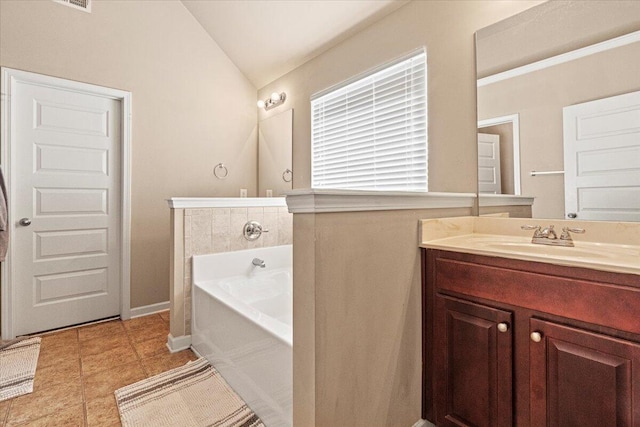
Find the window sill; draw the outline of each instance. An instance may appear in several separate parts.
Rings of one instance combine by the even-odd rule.
[[[286,193],[286,200],[289,212],[294,213],[319,213],[342,212],[374,211],[387,210],[422,209],[472,208],[476,198],[475,193],[401,192],[360,191],[348,190],[330,190],[305,189],[296,190]]]

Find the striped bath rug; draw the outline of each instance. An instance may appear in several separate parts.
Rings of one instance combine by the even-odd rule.
[[[119,389],[114,392],[123,426],[185,426],[246,427],[265,427],[260,419],[229,386],[204,357],[180,367],[168,371]]]
[[[33,388],[36,369],[40,349],[41,337],[34,337],[32,338],[22,338],[6,343],[0,345],[0,401],[33,392]]]

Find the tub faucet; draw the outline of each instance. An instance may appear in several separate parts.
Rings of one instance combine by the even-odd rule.
[[[252,262],[252,265],[256,267],[265,268],[266,266],[265,261],[261,259],[257,258],[254,258]]]

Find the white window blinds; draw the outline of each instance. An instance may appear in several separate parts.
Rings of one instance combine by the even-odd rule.
[[[392,191],[427,191],[427,124],[426,85],[426,52],[421,52],[405,58],[369,75],[323,94],[312,99],[312,188],[320,188]]]

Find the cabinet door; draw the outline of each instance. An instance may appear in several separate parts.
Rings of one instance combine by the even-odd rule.
[[[435,373],[436,418],[438,426],[511,426],[513,409],[512,392],[512,315],[508,312],[464,301],[438,295],[436,298],[434,344],[435,351],[434,362],[438,368]]]
[[[530,347],[531,426],[589,427],[626,426],[631,427],[640,425],[640,345],[635,343],[531,318],[530,325],[531,340]]]

